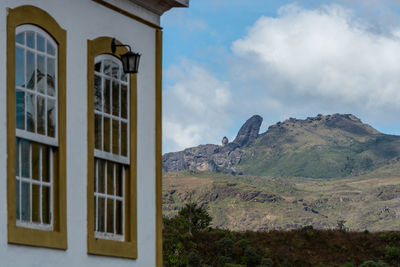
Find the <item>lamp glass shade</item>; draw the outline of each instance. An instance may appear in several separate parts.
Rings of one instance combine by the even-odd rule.
[[[121,54],[121,59],[123,67],[124,72],[134,74],[138,72],[139,64],[141,55],[138,53],[134,53],[130,51],[126,53],[122,55]]]

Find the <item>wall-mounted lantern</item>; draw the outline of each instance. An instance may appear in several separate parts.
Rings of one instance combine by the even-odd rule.
[[[120,54],[124,72],[133,74],[138,73],[139,64],[140,60],[141,54],[132,52],[131,49],[130,45],[124,44],[119,45],[116,40],[117,39],[113,38],[111,44],[111,48],[113,55],[116,51],[116,48],[120,46],[125,46],[129,48],[129,51],[126,53],[121,55]]]

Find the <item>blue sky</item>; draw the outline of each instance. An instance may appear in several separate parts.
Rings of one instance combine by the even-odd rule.
[[[191,0],[189,9],[173,9],[162,16],[164,33],[163,122],[163,152],[177,151],[187,147],[210,143],[219,144],[223,136],[233,139],[242,124],[255,113],[265,118],[260,132],[265,132],[268,126],[291,117],[304,118],[318,114],[351,113],[385,133],[400,134],[400,1],[384,0],[291,1],[261,0]]]

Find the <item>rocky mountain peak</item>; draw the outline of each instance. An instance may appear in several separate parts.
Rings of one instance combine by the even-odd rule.
[[[251,145],[258,136],[259,132],[263,119],[262,117],[258,115],[254,115],[245,122],[245,123],[240,129],[236,137],[233,142],[234,143],[240,147],[244,146],[248,146]]]
[[[189,170],[210,171],[243,174],[311,177],[343,177],[372,170],[400,156],[400,136],[392,136],[381,133],[351,114],[340,114],[326,115],[318,114],[317,116],[304,119],[291,118],[270,126],[266,132],[259,134],[263,119],[260,115],[255,115],[248,119],[239,130],[235,139],[231,142],[224,136],[221,145],[210,144],[189,148],[179,152],[168,153],[163,156],[163,170],[169,172]]]
[[[321,129],[323,128],[332,130],[333,129],[337,129],[359,136],[363,136],[380,134],[381,133],[369,125],[362,122],[359,118],[354,115],[350,114],[340,114],[336,113],[331,115],[325,115],[319,114],[314,117],[308,117],[302,121],[302,119],[290,118],[282,122],[279,122],[269,127],[268,131],[273,131],[278,128],[285,129],[292,129],[300,127],[302,128],[317,129]]]

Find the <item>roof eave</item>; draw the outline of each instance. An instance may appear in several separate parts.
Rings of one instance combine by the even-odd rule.
[[[164,13],[172,8],[177,7],[189,7],[189,0],[129,0],[155,13],[160,16]]]

